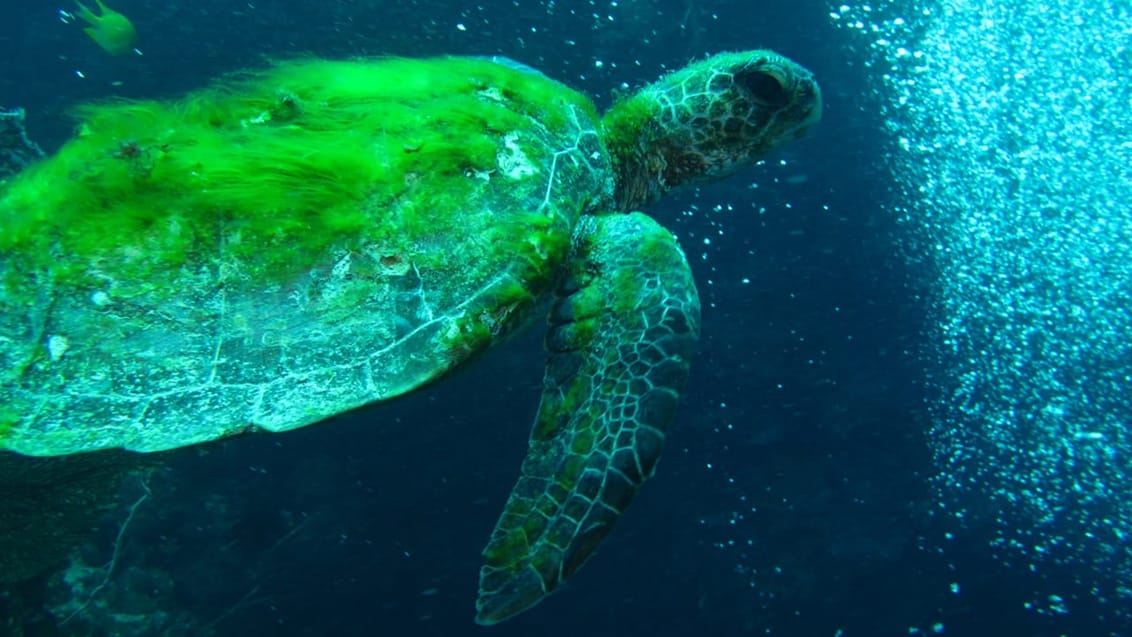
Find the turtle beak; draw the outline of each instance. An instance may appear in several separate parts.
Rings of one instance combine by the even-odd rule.
[[[804,136],[814,124],[821,120],[822,112],[822,100],[820,88],[812,77],[807,76],[799,79],[796,91],[797,97],[797,107],[802,116],[801,122],[796,132],[796,138]]]

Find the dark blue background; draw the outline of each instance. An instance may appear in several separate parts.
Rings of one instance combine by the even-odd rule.
[[[941,622],[950,635],[1124,635],[1068,574],[995,561],[980,528],[946,528],[927,480],[932,474],[924,379],[937,371],[921,363],[923,295],[930,294],[931,271],[900,248],[906,239],[893,220],[877,85],[858,45],[831,25],[827,3],[808,0],[690,2],[621,0],[621,6],[572,2],[357,2],[119,0],[111,4],[137,24],[143,56],[111,58],[39,0],[5,0],[0,30],[0,105],[27,107],[31,135],[52,149],[70,134],[66,106],[103,96],[162,97],[198,86],[216,74],[289,56],[500,54],[515,58],[594,96],[603,108],[621,82],[634,87],[707,52],[773,47],[812,69],[823,86],[827,111],[818,131],[768,162],[729,181],[670,197],[651,211],[681,237],[697,275],[704,303],[704,337],[686,396],[659,471],[599,553],[561,593],[511,622],[488,630],[471,624],[479,556],[518,470],[540,386],[542,358],[538,325],[470,370],[415,395],[293,434],[247,439],[182,454],[150,480],[154,491],[130,527],[107,601],[142,615],[161,608],[190,617],[221,635],[675,635],[900,635]],[[1070,616],[1045,616],[1022,607],[1052,587],[1070,601]],[[124,510],[85,549],[92,564],[105,562]],[[127,484],[122,507],[136,495]],[[58,589],[42,594],[58,603]]]

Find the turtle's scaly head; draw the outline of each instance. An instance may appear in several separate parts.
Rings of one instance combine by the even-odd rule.
[[[617,168],[617,206],[623,210],[635,209],[652,201],[676,186],[720,179],[761,158],[783,144],[804,135],[821,117],[821,93],[810,72],[781,55],[765,50],[719,54],[670,74],[613,107],[603,120],[607,142]]]

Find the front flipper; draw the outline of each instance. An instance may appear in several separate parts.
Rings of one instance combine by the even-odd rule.
[[[673,236],[650,217],[634,214],[583,218],[577,231],[574,250],[550,316],[546,342],[549,353],[541,402],[520,476],[484,552],[485,563],[481,570],[476,622],[483,624],[498,623],[536,604],[576,571],[609,532],[644,480],[651,476],[688,373],[689,361],[699,334],[700,306],[690,269]]]

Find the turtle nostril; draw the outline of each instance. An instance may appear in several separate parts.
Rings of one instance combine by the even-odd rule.
[[[736,75],[736,83],[746,89],[756,103],[764,106],[775,107],[785,106],[789,100],[789,95],[778,78],[768,73],[757,71],[749,71]]]

